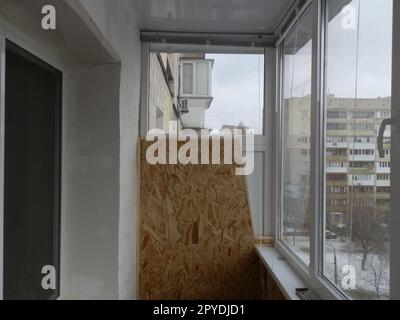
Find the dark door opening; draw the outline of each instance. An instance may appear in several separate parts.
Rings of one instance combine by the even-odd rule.
[[[56,299],[59,294],[60,236],[60,166],[61,122],[61,94],[62,73],[7,40],[6,48],[5,93],[5,135],[4,190],[4,299],[36,299],[43,300]],[[55,266],[56,274],[56,289],[45,290],[42,286],[42,268],[47,265]]]

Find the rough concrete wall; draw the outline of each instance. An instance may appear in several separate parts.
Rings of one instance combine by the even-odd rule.
[[[120,127],[120,170],[119,175],[120,179],[119,214],[119,239],[118,298],[123,299],[136,298],[137,284],[136,266],[137,262],[136,254],[137,230],[137,195],[138,191],[137,162],[137,139],[139,132],[140,75],[141,69],[141,48],[139,31],[133,16],[129,16],[129,6],[125,0],[79,0],[85,9],[120,57],[121,65],[119,113]]]

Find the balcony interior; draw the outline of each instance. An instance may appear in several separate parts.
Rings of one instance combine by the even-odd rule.
[[[398,160],[400,153],[397,145],[392,152],[384,142],[396,139],[381,123],[389,120],[392,97],[387,96],[360,99],[356,115],[353,96],[341,97],[325,90],[328,69],[324,28],[337,17],[352,0],[337,0],[328,9],[325,0],[118,0],[118,6],[107,0],[0,0],[0,53],[11,41],[62,72],[62,125],[60,129],[60,186],[56,187],[60,224],[56,235],[61,288],[56,294],[62,299],[221,300],[293,300],[348,299],[347,292],[339,288],[336,248],[325,245],[326,240],[336,241],[344,253],[352,251],[355,241],[351,232],[347,239],[339,233],[346,228],[347,205],[353,210],[354,202],[364,209],[370,205],[386,212],[400,206],[398,198],[391,203],[391,187],[400,180],[393,172],[390,162],[391,152]],[[211,91],[214,62],[212,55],[258,55],[258,83],[260,130],[246,146],[254,158],[254,171],[249,176],[237,174],[238,164],[210,164],[214,145],[209,135],[209,143],[198,140],[195,147],[182,153],[184,158],[198,150],[198,157],[207,149],[206,163],[179,163],[170,148],[184,146],[190,137],[178,140],[168,121],[176,120],[179,128],[191,130],[197,134],[202,130],[247,130],[250,124],[223,122],[218,129],[206,127],[204,115],[216,99]],[[41,8],[48,2],[59,8],[58,29],[44,33],[37,25]],[[390,278],[385,288],[400,279],[392,270],[400,262],[392,257],[394,249],[389,246],[399,235],[388,234],[387,220],[378,224],[385,232],[379,249],[390,251]],[[167,131],[164,153],[156,153],[173,163],[150,163],[148,153],[160,139],[146,139],[151,130]],[[236,151],[233,145],[226,147],[222,138],[216,155],[220,159]],[[330,258],[329,270],[336,274],[333,280],[325,278],[325,254]],[[168,114],[159,108],[162,95],[171,107]],[[0,119],[0,134],[4,140],[4,121]],[[0,279],[0,298],[7,295]],[[0,262],[4,256],[1,230]],[[235,79],[239,90],[247,83]],[[399,286],[389,294],[400,296]],[[0,227],[6,214],[0,213]],[[293,215],[285,218],[284,208]],[[159,86],[154,90],[151,76]],[[353,67],[358,71],[358,55]],[[4,156],[4,147],[0,145],[0,156]],[[335,232],[325,227],[333,223]],[[365,271],[365,258],[359,270]],[[4,91],[3,80],[0,76],[0,88]],[[391,223],[400,225],[400,220],[393,219]],[[344,44],[338,51],[346,51]],[[295,116],[288,116],[296,108]],[[0,101],[2,113],[4,101]]]

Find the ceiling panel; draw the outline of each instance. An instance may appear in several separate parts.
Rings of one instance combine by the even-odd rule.
[[[288,9],[293,4],[294,0],[131,0],[136,12],[142,30],[180,32],[251,33],[273,33],[275,29]]]

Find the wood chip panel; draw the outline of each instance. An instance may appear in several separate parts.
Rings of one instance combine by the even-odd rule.
[[[260,268],[259,261],[254,249],[254,238],[244,177],[235,175],[235,167],[231,165],[149,165],[146,161],[145,154],[150,142],[140,141],[140,240],[139,293],[141,299],[258,299],[262,297]]]

